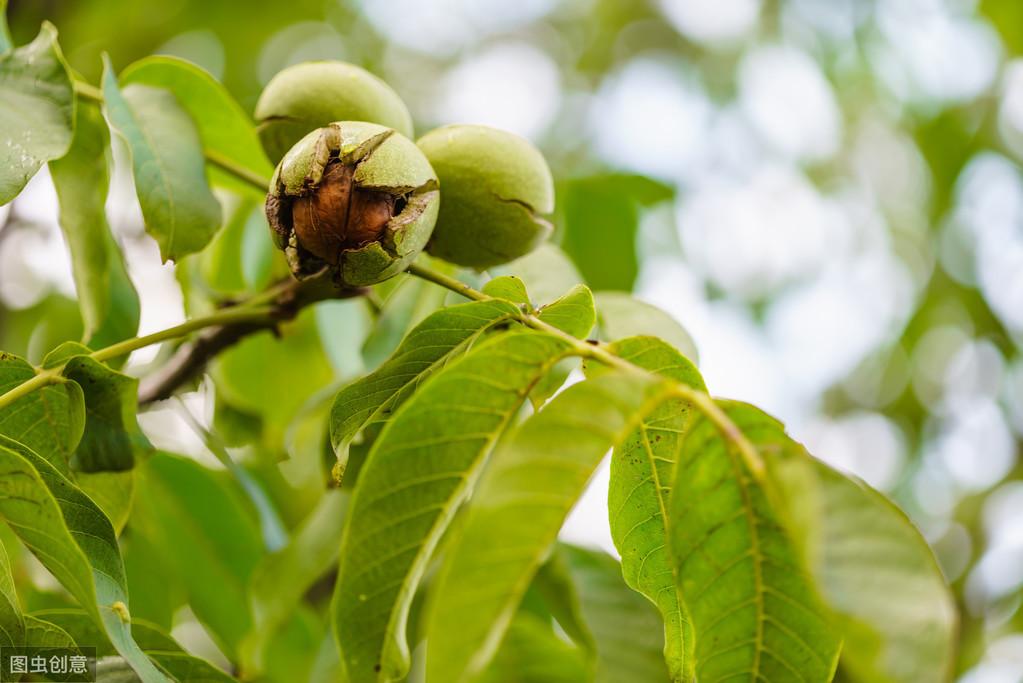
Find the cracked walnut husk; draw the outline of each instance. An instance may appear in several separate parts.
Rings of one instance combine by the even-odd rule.
[[[329,270],[340,285],[350,287],[372,285],[404,271],[424,248],[434,228],[440,203],[436,174],[420,150],[410,140],[389,128],[365,122],[336,122],[307,134],[285,155],[275,172],[266,204],[266,213],[276,245],[285,251],[292,272],[301,279]]]

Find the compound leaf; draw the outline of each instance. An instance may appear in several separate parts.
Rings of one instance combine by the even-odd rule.
[[[568,513],[607,450],[620,443],[644,417],[672,394],[672,386],[648,376],[611,372],[571,386],[549,402],[545,408],[524,422],[493,456],[469,506],[463,528],[452,537],[445,561],[430,594],[432,603],[427,636],[427,679],[457,683],[477,677],[493,656],[534,574],[551,548]]]
[[[431,378],[394,416],[377,439],[359,476],[341,546],[341,560],[333,610],[336,634],[351,681],[393,680],[405,674],[409,662],[404,628],[414,593],[432,552],[461,502],[465,499],[492,447],[516,413],[532,387],[567,350],[566,342],[541,333],[523,330],[494,337]]]

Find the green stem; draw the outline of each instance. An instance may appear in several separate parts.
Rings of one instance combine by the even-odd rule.
[[[268,192],[270,184],[270,179],[264,177],[260,174],[238,165],[232,160],[226,156],[212,149],[204,149],[204,154],[207,161],[212,165],[224,171],[249,184],[260,192],[264,194]]]
[[[38,371],[34,377],[17,386],[0,396],[0,409],[5,408],[19,399],[36,390],[41,389],[46,386],[64,381],[60,374],[59,369],[44,369]]]
[[[224,309],[208,316],[192,319],[181,324],[146,336],[129,339],[93,352],[90,357],[101,362],[125,355],[144,347],[184,336],[190,333],[207,327],[243,323],[271,323],[274,319],[274,307],[253,308],[247,305]]]
[[[763,461],[756,449],[729,417],[708,394],[676,382],[672,392],[680,398],[692,404],[714,423],[720,433],[738,449],[747,467],[756,478],[762,481],[766,476]],[[524,325],[557,337],[568,343],[577,355],[629,373],[634,373],[663,378],[614,354],[602,343],[593,343],[578,339],[551,325],[533,314],[524,312],[519,314],[518,319]],[[456,279],[426,267],[413,264],[407,272],[476,301],[490,300],[494,298]]]
[[[452,277],[426,267],[414,263],[406,270],[411,274],[422,279],[426,280],[466,297],[478,301],[489,300],[493,298]]]
[[[215,150],[209,149],[203,149],[204,155],[208,163],[234,176],[240,180],[251,185],[261,193],[267,193],[271,181],[258,173],[237,164],[228,157]],[[88,83],[75,79],[74,84],[75,93],[81,97],[102,105],[104,101],[102,90]]]
[[[208,316],[193,319],[179,325],[148,335],[129,339],[98,350],[90,354],[91,358],[101,362],[126,355],[138,349],[165,341],[178,338],[198,330],[209,327],[242,323],[265,323],[270,324],[274,322],[276,309],[272,307],[254,307],[244,304],[239,306],[222,310]],[[65,364],[60,364],[56,366],[39,370],[34,377],[8,391],[0,396],[0,409],[4,409],[19,399],[38,389],[65,381],[61,374]]]

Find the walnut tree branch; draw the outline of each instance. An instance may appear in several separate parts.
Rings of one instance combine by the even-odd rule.
[[[367,290],[360,288],[339,288],[329,281],[329,276],[321,276],[313,279],[301,281],[289,280],[270,290],[275,295],[268,303],[272,314],[264,321],[243,321],[207,328],[200,333],[195,340],[180,347],[167,363],[141,381],[139,393],[139,405],[143,406],[169,398],[182,386],[201,374],[214,357],[252,334],[268,330],[277,330],[279,324],[295,318],[302,309],[311,304],[328,299],[342,299],[365,295]],[[256,295],[262,304],[263,296]]]

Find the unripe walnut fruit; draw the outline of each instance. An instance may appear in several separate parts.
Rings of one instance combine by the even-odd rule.
[[[273,77],[261,94],[256,106],[255,113],[260,139],[269,158],[276,164],[291,147],[310,131],[336,121],[366,121],[389,127],[409,138],[413,135],[412,117],[403,101],[385,82],[360,67],[339,61],[317,61],[302,63],[286,68]]]
[[[432,255],[458,265],[483,269],[509,262],[532,251],[550,235],[552,227],[544,217],[554,210],[554,188],[551,172],[542,154],[527,140],[511,133],[479,125],[449,125],[427,133],[417,143],[437,173],[440,183],[442,201],[436,227],[426,250]]]
[[[296,277],[303,278],[329,270],[340,285],[347,286],[371,285],[404,271],[424,248],[434,228],[440,202],[436,176],[428,161],[412,141],[392,129],[365,122],[336,122],[307,134],[285,155],[275,171],[265,207],[275,244],[286,252],[288,263]]]

